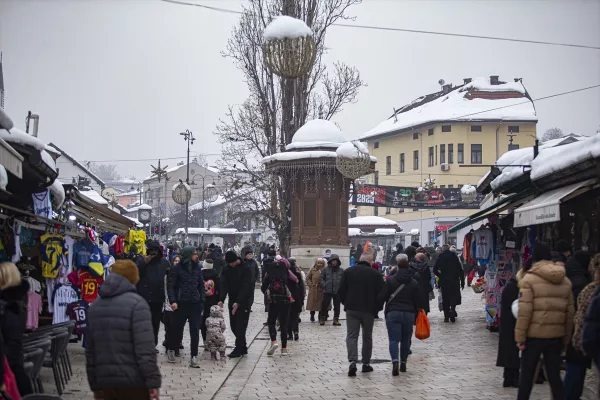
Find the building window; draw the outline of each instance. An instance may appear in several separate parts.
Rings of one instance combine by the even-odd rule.
[[[439,187],[440,189],[444,189],[447,187],[444,185],[440,185]]]
[[[474,164],[482,164],[482,145],[480,144],[472,144],[471,147],[471,163]]]
[[[519,144],[509,144],[508,147],[508,151],[515,150],[519,149]]]
[[[376,207],[374,209],[374,215],[377,216],[379,215],[379,209],[380,208]]]
[[[413,152],[413,168],[414,170],[418,170],[419,168],[419,152],[418,150]]]
[[[508,132],[511,133],[519,133],[519,131],[520,127],[518,126],[508,126]]]
[[[379,142],[377,141],[375,142],[374,143],[374,149],[378,149],[379,147]]]
[[[464,163],[464,144],[459,143],[458,145],[457,154],[457,162],[460,164]]]
[[[433,136],[434,134],[434,128],[429,128],[428,131],[428,136]]]
[[[418,132],[414,132],[413,135],[413,140],[417,140],[419,138],[419,134]]]
[[[451,125],[443,125],[442,128],[442,132],[451,132]]]
[[[441,144],[440,147],[440,163],[442,164],[446,163],[446,157],[445,144]]]
[[[390,207],[386,207],[386,213],[387,215],[391,214],[391,209]]]
[[[482,132],[482,126],[480,125],[471,125],[471,132]]]
[[[375,185],[379,185],[379,171],[375,171],[374,178],[374,183]]]
[[[387,156],[386,159],[386,175],[391,175],[392,163],[391,156]]]
[[[454,188],[454,185],[453,184],[449,184],[448,187],[449,189]]]
[[[448,162],[449,164],[453,164],[454,154],[453,144],[448,144]]]
[[[428,163],[429,167],[432,167],[434,164],[434,148],[433,146],[428,148]]]
[[[435,145],[435,164],[437,167],[438,163],[438,145]]]
[[[402,153],[400,155],[400,171],[401,173],[405,172],[405,155],[406,154]]]

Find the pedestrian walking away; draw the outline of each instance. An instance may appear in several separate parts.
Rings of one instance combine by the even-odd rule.
[[[415,278],[414,272],[406,259],[401,258],[397,266],[397,271],[386,283],[383,290],[380,293],[380,303],[385,303],[384,310],[389,341],[389,350],[392,362],[392,376],[398,376],[400,372],[407,372],[407,362],[410,349],[413,327],[419,307],[421,294],[419,284]],[[425,265],[428,272],[430,267]],[[400,354],[397,350],[400,345]]]
[[[290,303],[288,323],[288,340],[299,341],[299,317],[304,304],[305,292],[305,288],[303,279],[295,260],[293,259],[288,259],[290,266],[290,271],[295,275],[297,282],[290,280],[288,286],[291,294],[295,302]]]
[[[522,352],[521,371],[517,400],[528,400],[530,396],[538,363],[542,354],[548,379],[554,399],[564,399],[564,390],[560,375],[561,355],[571,338],[574,313],[574,302],[571,283],[565,275],[565,268],[562,262],[551,262],[552,256],[550,247],[538,241],[534,246],[532,254],[533,260],[533,266],[528,270],[523,269],[523,277],[518,281],[519,291],[518,314],[515,331],[515,339],[519,348]]]
[[[158,335],[160,328],[160,324],[162,317],[164,303],[165,275],[170,266],[167,260],[163,258],[160,243],[154,240],[149,240],[146,242],[147,252],[147,256],[142,259],[138,266],[140,274],[140,280],[137,286],[137,291],[139,295],[147,301],[151,311],[153,331],[155,339],[155,344],[158,344]]]
[[[456,254],[451,251],[448,245],[442,246],[442,252],[438,257],[434,269],[434,274],[439,278],[438,285],[441,289],[443,301],[444,322],[455,322],[457,317],[456,306],[461,305],[461,292],[464,288],[465,282],[464,272],[461,264]]]
[[[273,356],[279,347],[277,340],[277,333],[276,322],[279,321],[281,332],[281,355],[284,356],[289,354],[287,349],[288,323],[290,303],[294,303],[294,299],[288,287],[289,283],[293,281],[295,277],[288,269],[289,264],[288,260],[282,259],[265,263],[266,270],[260,290],[264,293],[269,305],[268,318],[267,322],[271,343],[267,351],[267,356]]]
[[[136,293],[135,285],[139,282],[139,269],[131,260],[119,260],[112,267],[112,272],[99,290],[99,297],[89,308],[87,317],[86,340],[86,365],[88,382],[95,398],[109,400],[120,400],[125,398],[133,400],[158,399],[161,385],[161,374],[157,364],[150,309],[146,301]]]
[[[190,344],[190,352],[191,356],[189,365],[193,368],[199,368],[198,353],[200,330],[204,308],[205,296],[205,287],[201,268],[199,261],[198,251],[192,246],[185,246],[181,252],[181,262],[177,265],[172,267],[168,284],[168,294],[172,309],[177,315],[178,327],[177,332],[182,335],[186,322],[189,322]],[[168,352],[167,356],[170,360],[181,342],[181,337],[173,337],[173,341],[168,346]]]
[[[236,338],[234,350],[228,356],[231,358],[237,358],[247,354],[248,350],[247,346],[246,335],[249,319],[250,309],[254,296],[254,282],[252,278],[252,271],[244,261],[233,251],[228,251],[225,255],[225,259],[226,265],[221,276],[221,289],[219,306],[223,307],[223,303],[229,296],[229,302],[228,306],[229,312],[230,327],[232,332]]]
[[[339,289],[339,297],[344,306],[346,313],[347,335],[346,340],[348,359],[350,363],[348,375],[352,377],[356,375],[358,358],[358,338],[362,327],[362,372],[370,372],[374,370],[370,364],[372,353],[372,334],[375,317],[381,308],[381,292],[384,287],[384,281],[380,274],[372,268],[373,256],[369,251],[362,255],[360,260],[355,267],[344,270]]]
[[[206,326],[207,338],[205,342],[205,346],[211,354],[211,360],[217,360],[217,354],[218,352],[221,360],[226,361],[226,341],[224,333],[226,329],[226,325],[223,316],[223,308],[217,305],[213,305],[210,309],[210,316],[206,320]]]
[[[327,267],[322,270],[320,278],[323,289],[323,299],[321,307],[321,314],[320,325],[324,325],[329,305],[333,300],[334,310],[334,315],[333,326],[340,326],[339,318],[340,312],[340,298],[338,293],[341,281],[344,271],[341,267],[341,262],[339,256],[336,254],[331,254],[327,263]]]

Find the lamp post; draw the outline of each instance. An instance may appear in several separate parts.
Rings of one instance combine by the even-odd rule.
[[[196,177],[201,178],[202,182],[202,225],[206,216],[206,211],[210,204],[214,202],[218,197],[218,191],[215,183],[214,176],[208,175],[197,174],[192,177],[192,181],[189,185],[197,185],[195,182]],[[205,180],[209,178],[213,178],[212,184],[205,185]],[[207,219],[207,230],[211,229],[210,228],[210,224]],[[220,177],[217,177],[217,180],[220,180]],[[201,237],[203,243],[203,234]],[[207,208],[207,201],[209,205]]]
[[[195,139],[192,132],[189,130],[184,131],[186,132],[181,132],[180,135],[183,136],[185,141],[187,141],[187,157],[186,180],[186,184],[190,185],[189,184],[189,175],[190,167],[189,169],[190,155],[190,145],[194,143]],[[186,239],[188,234],[189,218],[189,200],[185,205],[185,212],[186,216],[185,221],[185,231]]]

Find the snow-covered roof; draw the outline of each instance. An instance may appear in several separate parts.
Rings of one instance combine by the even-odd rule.
[[[190,161],[190,168],[200,168],[198,167],[204,168],[209,171],[214,173],[218,173],[218,169],[217,171],[216,168],[212,167],[204,166],[199,165],[198,163],[194,161]],[[166,173],[172,173],[177,171],[181,169],[181,168],[185,168],[187,167],[187,163],[182,163],[184,164],[173,166],[175,167],[168,168],[166,169]],[[157,179],[157,176],[153,175],[151,175],[143,179],[144,182]],[[198,172],[200,171],[196,171],[196,173]]]
[[[348,225],[351,226],[397,226],[398,224],[397,222],[383,217],[375,216],[357,216],[348,220]]]
[[[197,228],[188,228],[188,234],[195,235],[205,234],[206,235],[235,235],[233,234],[240,235],[249,234],[252,232],[243,232],[239,231],[235,228],[209,228],[211,229],[203,228]],[[185,228],[179,228],[176,230],[176,234],[185,233]]]
[[[337,156],[336,151],[292,151],[288,152],[283,152],[274,154],[270,156],[265,157],[260,161],[264,164],[270,163],[276,161],[290,161],[311,158],[317,159],[322,158],[336,158]],[[376,162],[378,158],[371,156],[371,161]]]
[[[347,141],[344,135],[341,131],[332,121],[320,119],[315,119],[305,123],[294,135],[290,144],[286,145],[286,150],[300,149],[321,147],[326,148],[332,148],[337,149],[339,145]]]
[[[139,210],[152,210],[152,207],[149,205],[145,203],[135,207],[129,208],[125,211],[128,213],[136,212]]]
[[[91,200],[101,205],[108,205],[108,201],[102,197],[99,193],[94,190],[80,190],[79,193]]]
[[[10,143],[18,144],[23,145],[30,146],[40,151],[44,150],[46,146],[40,139],[20,130],[20,129],[13,127],[10,131],[0,130],[0,138],[1,138]]]
[[[531,179],[536,180],[584,161],[600,157],[600,132],[586,140],[546,149],[539,154],[531,163]]]
[[[140,194],[140,191],[143,192],[143,187],[141,187],[139,192],[137,189],[133,191],[122,193],[115,195],[117,197],[137,196]]]
[[[45,150],[42,150],[41,153],[41,157],[45,164],[46,164],[55,172],[57,171],[55,162],[50,153]]]
[[[48,147],[52,147],[61,153],[61,155],[70,161],[75,165],[81,169],[85,174],[97,182],[96,183],[103,188],[105,187],[105,182],[87,168],[82,164],[66,152],[53,143],[49,143]]]
[[[397,233],[396,229],[390,228],[379,228],[375,229],[374,233],[380,235],[394,235]]]
[[[266,27],[263,34],[263,39],[267,41],[287,38],[291,39],[301,37],[312,36],[313,32],[304,21],[285,15],[281,15],[274,18]]]
[[[359,236],[363,233],[362,232],[360,228],[348,228],[348,236]]]
[[[352,159],[356,158],[360,158],[361,154],[369,154],[368,148],[364,143],[357,141],[353,141],[351,142],[346,142],[341,145],[337,148],[336,153],[338,157],[350,158]]]
[[[192,205],[188,207],[190,211],[198,210],[202,210],[204,208],[209,208],[219,206],[227,202],[227,199],[222,195],[218,195],[215,201],[211,202],[206,201],[205,203],[205,207],[203,207],[203,203],[202,201]]]
[[[445,95],[442,91],[423,96],[404,106],[393,115],[372,129],[361,136],[362,139],[375,137],[383,134],[406,130],[434,123],[454,121],[462,122],[475,121],[537,121],[537,115],[532,101],[527,98],[525,88],[521,82],[501,83],[497,85],[491,85],[489,78],[476,78],[471,83],[453,88]],[[514,92],[514,98],[503,98],[499,96],[493,99],[476,96],[471,97],[471,92]]]
[[[124,216],[130,220],[135,223],[136,227],[140,228],[144,226],[144,224],[143,224],[136,218],[128,216]]]
[[[62,183],[57,179],[55,179],[52,185],[49,187],[52,198],[55,204],[55,208],[57,209],[63,205],[65,198],[65,192]]]

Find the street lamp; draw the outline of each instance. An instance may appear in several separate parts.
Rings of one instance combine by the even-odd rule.
[[[198,185],[195,181],[198,176],[202,181],[202,221],[204,221],[206,214],[206,209],[210,208],[210,204],[217,200],[219,194],[215,183],[213,175],[207,175],[197,174],[192,177],[192,181],[189,185]],[[213,180],[211,184],[205,185],[205,180],[210,179],[208,178],[212,178]],[[210,225],[207,220],[207,229],[210,230]],[[220,177],[217,177],[217,180],[220,180]]]
[[[189,130],[184,131],[186,132],[181,132],[180,135],[183,136],[185,141],[187,141],[187,157],[186,180],[186,184],[190,185],[189,184],[189,175],[190,167],[189,169],[190,159],[190,145],[194,144],[195,139],[192,132]],[[189,216],[189,200],[185,205],[185,211],[186,215],[185,222],[185,231],[186,239],[188,234]]]

